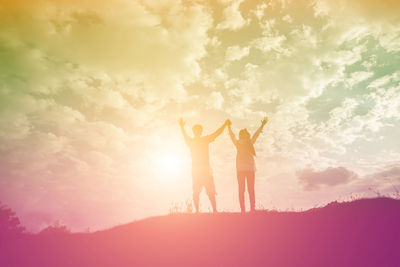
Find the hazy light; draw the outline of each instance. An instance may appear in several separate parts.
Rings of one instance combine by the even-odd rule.
[[[175,173],[179,171],[182,166],[181,162],[178,156],[172,153],[170,153],[166,152],[168,153],[161,154],[158,160],[160,169],[159,171],[165,172],[168,173]]]

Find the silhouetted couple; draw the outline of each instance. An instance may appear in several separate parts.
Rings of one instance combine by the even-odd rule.
[[[239,131],[239,139],[236,138],[231,128],[231,120],[226,120],[224,124],[212,134],[206,136],[202,136],[203,129],[201,125],[197,124],[192,127],[194,138],[189,137],[184,128],[185,122],[181,118],[179,122],[185,140],[190,149],[192,161],[193,200],[196,212],[199,212],[199,197],[204,186],[205,188],[213,209],[213,212],[217,212],[216,201],[215,195],[216,195],[214,180],[209,160],[209,144],[215,140],[223,131],[227,125],[230,137],[237,150],[236,163],[240,207],[242,212],[245,212],[245,206],[244,195],[246,181],[249,195],[251,212],[255,210],[255,193],[254,189],[255,181],[255,173],[256,169],[255,165],[254,156],[256,156],[254,145],[263,128],[267,122],[267,118],[261,121],[261,125],[252,137],[246,128]]]

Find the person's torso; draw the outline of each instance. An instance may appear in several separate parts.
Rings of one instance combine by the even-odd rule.
[[[238,171],[254,171],[256,170],[255,165],[254,156],[252,152],[252,149],[250,148],[248,143],[244,143],[239,140],[236,147],[237,147],[236,166],[236,167]]]
[[[192,160],[192,164],[193,168],[208,168],[210,167],[209,158],[209,143],[210,143],[207,139],[203,137],[198,137],[200,138],[195,138],[191,139],[190,145],[189,145],[191,153]]]

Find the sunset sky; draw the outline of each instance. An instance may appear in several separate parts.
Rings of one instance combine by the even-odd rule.
[[[37,231],[58,220],[74,231],[96,230],[151,216],[166,214],[175,202],[182,203],[191,197],[190,155],[179,129],[178,118],[184,117],[188,133],[194,124],[201,123],[206,134],[216,130],[227,118],[231,119],[235,133],[246,127],[253,133],[265,115],[270,119],[255,146],[257,152],[256,195],[257,206],[269,209],[304,209],[347,198],[352,194],[377,195],[373,191],[391,193],[400,188],[400,1],[396,0],[232,0],[207,1],[151,0],[115,0],[111,1],[67,0],[0,0],[0,201],[14,210],[28,230]],[[235,150],[226,130],[210,147],[219,211],[239,211],[235,170]],[[209,204],[203,191],[201,206],[203,211],[209,211]]]

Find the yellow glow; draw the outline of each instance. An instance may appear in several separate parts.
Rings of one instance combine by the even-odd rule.
[[[179,171],[179,170],[182,166],[181,161],[178,156],[178,155],[175,154],[170,152],[166,152],[162,154],[161,154],[158,159],[159,162],[158,166],[162,169],[159,171],[170,173],[174,172],[175,173]]]

